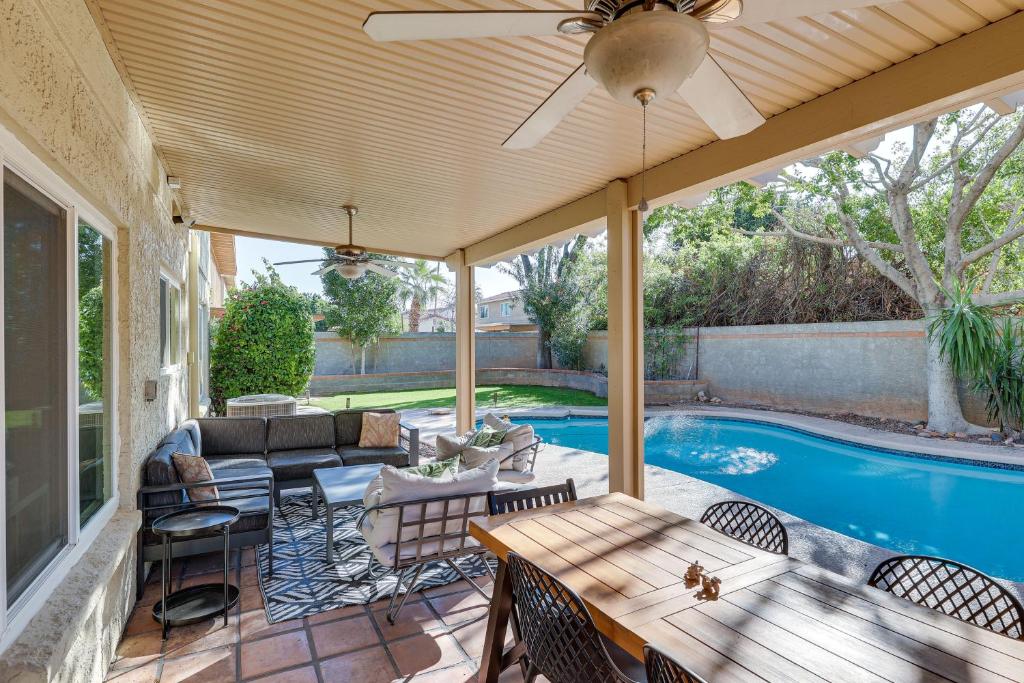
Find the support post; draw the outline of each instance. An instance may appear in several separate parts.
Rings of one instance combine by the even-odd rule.
[[[609,490],[642,499],[644,495],[643,444],[644,413],[644,342],[642,264],[643,241],[641,213],[629,208],[625,180],[615,180],[607,187],[608,295],[608,376]]]
[[[461,434],[473,428],[475,424],[475,287],[473,266],[466,265],[465,252],[460,249],[445,260],[449,268],[456,276],[456,295],[455,316],[456,338],[456,430]]]
[[[202,370],[199,363],[200,326],[199,321],[199,287],[200,283],[199,272],[199,256],[200,250],[199,237],[195,231],[189,230],[189,239],[187,292],[188,312],[188,350],[186,354],[188,374],[188,413],[191,418],[200,418],[200,375]]]

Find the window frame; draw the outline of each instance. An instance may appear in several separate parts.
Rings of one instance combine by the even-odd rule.
[[[501,317],[512,317],[513,313],[513,303],[509,302],[502,302],[500,305],[500,313]]]
[[[490,318],[490,309],[489,304],[480,304],[478,307],[478,315],[479,319],[484,320]]]
[[[166,311],[162,309],[163,302],[158,301],[158,307],[164,316],[162,321],[168,334],[167,359],[165,364],[163,353],[163,339],[160,340],[161,352],[161,357],[159,361],[161,375],[175,374],[181,372],[185,365],[185,353],[184,335],[182,331],[182,306],[188,304],[183,302],[183,281],[166,268],[161,266],[158,281],[158,298],[160,297],[159,288],[159,282],[166,282],[168,295]],[[177,324],[175,329],[177,342],[177,361],[172,362],[173,356],[170,336],[172,329],[172,310],[170,294],[172,290],[176,293],[177,301]]]
[[[6,523],[0,524],[0,652],[4,651],[17,637],[95,540],[116,512],[119,504],[118,473],[119,451],[117,401],[119,393],[119,349],[120,331],[117,325],[118,295],[117,230],[114,224],[0,123],[0,173],[7,169],[63,208],[66,214],[66,305],[67,345],[66,349],[67,453],[67,516],[68,542],[29,585],[11,606],[7,608]],[[78,251],[77,228],[80,219],[110,242],[112,253],[110,272],[112,322],[110,352],[111,378],[111,495],[83,527],[80,522],[78,461],[79,457],[78,390],[79,373],[78,350]],[[6,514],[6,437],[0,443],[0,509]],[[0,240],[0,320],[4,316],[3,287],[4,275],[3,240]],[[0,363],[0,399],[6,396],[5,363]],[[0,426],[6,435],[6,407],[0,411]],[[3,222],[2,182],[0,183],[0,226]],[[4,336],[0,334],[0,357],[4,357]]]

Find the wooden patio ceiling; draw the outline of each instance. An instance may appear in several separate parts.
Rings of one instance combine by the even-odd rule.
[[[582,61],[583,40],[564,37],[389,43],[372,43],[359,28],[369,11],[396,9],[579,9],[580,2],[488,0],[361,0],[357,2],[265,0],[86,0],[125,80],[144,113],[169,172],[182,178],[182,200],[200,224],[227,230],[326,244],[344,242],[342,203],[358,204],[355,241],[377,250],[441,257],[600,191],[613,178],[634,176],[640,169],[640,115],[598,89],[536,149],[521,151],[502,150],[499,143]],[[761,112],[771,118],[1024,10],[1024,0],[911,0],[865,9],[713,33],[712,52]],[[649,115],[649,162],[659,164],[715,142],[715,136],[676,95],[656,104]]]

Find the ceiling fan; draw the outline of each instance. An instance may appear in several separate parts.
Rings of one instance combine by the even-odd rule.
[[[345,279],[354,280],[360,278],[367,272],[373,272],[386,277],[398,277],[398,273],[391,267],[412,268],[413,264],[402,261],[378,259],[373,258],[367,253],[365,248],[353,244],[353,218],[358,212],[358,208],[351,205],[346,205],[342,207],[348,215],[348,243],[334,247],[335,255],[326,258],[279,262],[272,265],[285,265],[305,263],[321,263],[325,261],[329,263],[312,274],[322,275],[332,270],[336,271]]]
[[[710,31],[883,4],[887,0],[585,0],[583,12],[550,10],[524,11],[395,11],[370,13],[362,29],[376,41],[399,41],[468,38],[593,34],[584,51],[584,62],[502,143],[504,148],[523,149],[535,146],[600,83],[617,101],[645,106],[676,91],[722,140],[747,134],[766,120],[708,52]]]

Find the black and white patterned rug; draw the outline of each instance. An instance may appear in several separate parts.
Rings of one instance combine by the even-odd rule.
[[[318,520],[311,517],[311,492],[283,494],[281,506],[275,511],[274,528],[274,575],[269,577],[267,546],[258,546],[259,578],[268,620],[272,623],[305,617],[352,604],[367,604],[392,595],[398,574],[389,571],[377,562],[355,525],[363,510],[361,506],[341,508],[334,512],[334,564],[327,563],[325,557],[326,538],[324,509],[321,502]],[[442,562],[432,563],[425,568],[413,591],[449,584],[461,578],[451,567]],[[470,577],[482,575],[486,571],[482,559],[472,557],[456,561]]]

